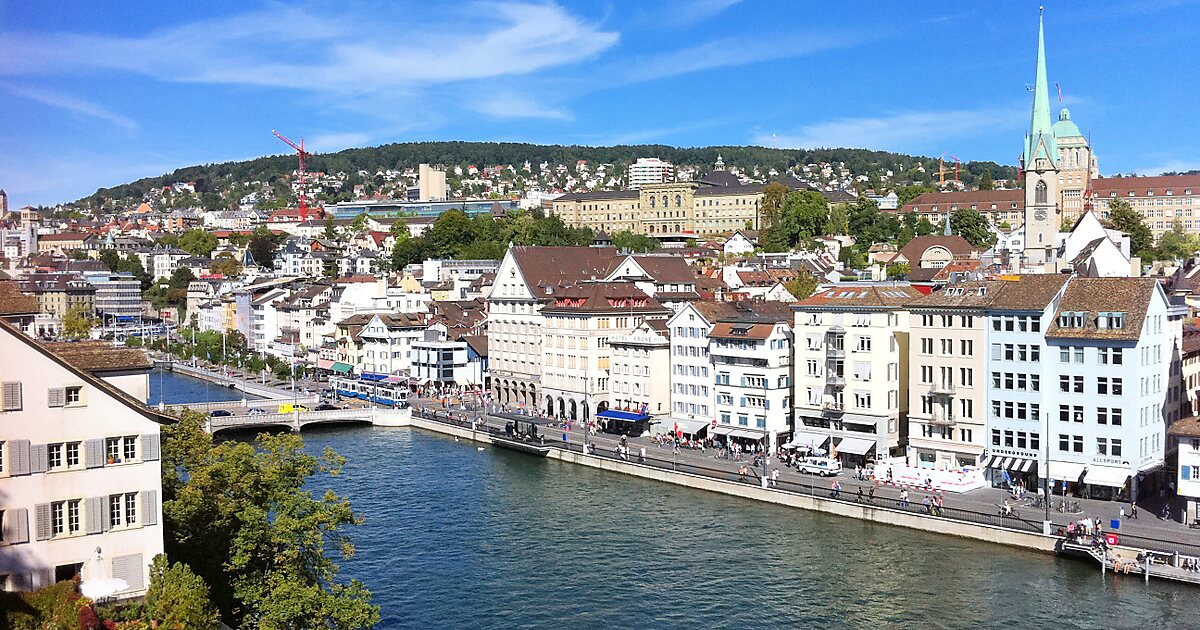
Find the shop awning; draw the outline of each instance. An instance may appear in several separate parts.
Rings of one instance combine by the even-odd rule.
[[[1048,479],[1071,482],[1077,482],[1083,473],[1086,466],[1083,464],[1070,462],[1050,461],[1048,464]]]
[[[708,421],[691,419],[678,419],[672,418],[665,425],[672,430],[677,430],[681,431],[685,434],[694,435],[709,425]]]
[[[331,369],[335,362],[329,359],[318,359],[317,366],[318,369],[327,370]]]
[[[1037,469],[1037,463],[1035,460],[1016,457],[994,456],[990,456],[983,466],[999,470],[1004,470],[1026,472]]]
[[[803,447],[813,449],[819,448],[828,440],[830,436],[824,434],[809,432],[797,431],[789,442],[784,447],[792,448]]]
[[[618,420],[630,422],[636,422],[648,420],[650,416],[635,412],[615,410],[610,409],[599,412],[595,415],[599,418],[614,420]]]
[[[1084,482],[1090,485],[1098,485],[1116,488],[1123,488],[1131,474],[1129,468],[1120,468],[1104,466],[1093,466],[1089,466],[1084,477]]]
[[[330,369],[336,373],[348,374],[352,372],[353,367],[349,364],[342,362],[333,362],[329,369]]]
[[[875,445],[875,441],[861,438],[845,438],[836,446],[836,450],[840,453],[845,453],[857,455],[866,455]]]
[[[711,433],[714,435],[724,435],[731,434],[736,428],[730,425],[720,424],[712,428]]]
[[[765,433],[759,431],[744,429],[735,429],[729,433],[731,437],[757,440],[761,440],[765,437]]]

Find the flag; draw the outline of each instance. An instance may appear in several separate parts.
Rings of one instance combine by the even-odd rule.
[[[1057,90],[1059,103],[1061,104],[1063,100],[1062,95],[1061,87],[1057,81],[1056,84],[1056,88]]]

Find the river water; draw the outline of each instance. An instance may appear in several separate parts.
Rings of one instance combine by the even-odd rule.
[[[304,430],[306,447],[316,454],[329,445],[349,459],[342,476],[323,481],[348,498],[366,523],[352,531],[358,554],[342,564],[343,576],[363,579],[382,608],[382,628],[1105,628],[1198,627],[1195,589],[1131,577],[1102,576],[1097,567],[1073,560],[736,499],[495,449],[411,429],[329,427]]]
[[[148,405],[157,405],[161,400],[167,404],[200,403],[260,399],[261,397],[243,393],[238,390],[174,372],[157,369],[150,373]]]

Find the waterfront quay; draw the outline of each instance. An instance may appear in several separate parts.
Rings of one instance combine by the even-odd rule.
[[[901,489],[844,474],[831,478],[803,475],[772,461],[766,465],[767,482],[763,484],[763,466],[716,456],[713,449],[703,450],[662,448],[646,438],[625,439],[628,455],[622,455],[620,438],[606,434],[586,435],[578,427],[542,426],[539,443],[548,446],[547,458],[717,493],[845,517],[1031,550],[1081,557],[1107,571],[1112,569],[1114,555],[1124,565],[1133,565],[1135,558],[1156,559],[1145,576],[1144,562],[1129,571],[1143,577],[1153,577],[1195,584],[1200,583],[1197,574],[1174,568],[1185,560],[1200,558],[1200,536],[1182,524],[1162,520],[1145,511],[1139,519],[1122,521],[1116,532],[1118,544],[1109,546],[1108,563],[1086,552],[1087,546],[1069,545],[1065,534],[1072,522],[1100,518],[1106,532],[1112,521],[1106,514],[1118,505],[1099,501],[1082,501],[1080,513],[1064,513],[1052,508],[1048,528],[1044,508],[1017,507],[1010,517],[1001,515],[1000,506],[1009,493],[991,488],[945,497],[942,506],[931,509],[924,504],[926,496],[936,506],[936,493],[910,489],[905,502]],[[530,418],[509,414],[489,414],[434,407],[414,408],[410,426],[481,443],[494,444],[506,438],[505,424]],[[835,494],[833,487],[836,481],[841,490]],[[776,479],[772,473],[777,467],[780,471]]]

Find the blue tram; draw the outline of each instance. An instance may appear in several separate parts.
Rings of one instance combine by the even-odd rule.
[[[408,387],[404,379],[397,377],[390,377],[382,379],[370,379],[335,376],[330,379],[332,389],[339,397],[358,399],[376,404],[390,406],[396,408],[404,408],[408,406]]]

